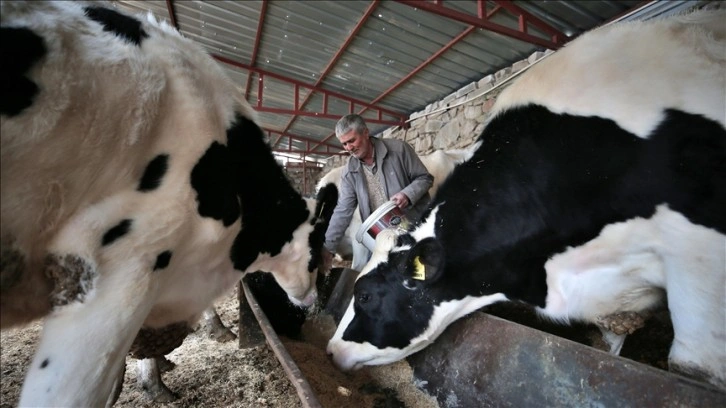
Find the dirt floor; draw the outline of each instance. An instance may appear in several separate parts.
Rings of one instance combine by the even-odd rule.
[[[182,345],[166,357],[177,366],[162,375],[165,384],[180,397],[177,402],[156,404],[148,400],[136,382],[136,361],[128,357],[123,391],[114,407],[270,407],[291,408],[301,406],[296,393],[272,352],[265,346],[239,350],[237,342],[219,343],[208,338],[203,330],[190,334]],[[383,367],[366,368],[352,373],[343,373],[334,368],[325,351],[325,346],[335,327],[330,316],[318,315],[312,317],[303,328],[304,341],[282,340],[288,351],[296,361],[324,407],[356,407],[387,408],[400,407],[421,408],[438,407],[435,400],[415,387],[412,378],[412,370],[405,361]],[[0,408],[13,407],[17,405],[21,385],[41,330],[39,323],[23,328],[4,331],[0,334],[0,369]],[[217,309],[224,323],[236,333],[238,319],[236,289],[217,302]]]

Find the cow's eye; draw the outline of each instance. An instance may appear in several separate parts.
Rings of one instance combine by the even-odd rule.
[[[367,303],[370,299],[370,295],[366,293],[363,293],[359,295],[358,298],[359,303],[363,304]]]

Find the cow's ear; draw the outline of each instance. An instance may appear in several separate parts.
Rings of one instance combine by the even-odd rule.
[[[406,274],[409,280],[409,285],[416,281],[426,284],[434,282],[439,279],[443,272],[445,265],[445,257],[444,250],[439,241],[433,238],[426,238],[413,246],[409,253],[408,259],[406,263]]]
[[[338,190],[334,183],[330,183],[321,188],[317,195],[316,213],[316,217],[327,225],[337,204],[338,198]]]

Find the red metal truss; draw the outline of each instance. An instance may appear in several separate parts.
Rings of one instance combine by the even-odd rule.
[[[261,6],[260,13],[258,21],[258,25],[253,48],[252,53],[250,60],[250,65],[255,66],[259,49],[259,45],[261,41],[262,31],[266,15],[267,5],[267,0],[263,0]],[[250,74],[247,78],[245,89],[245,93],[244,97],[246,101],[249,96],[250,87],[251,85],[252,75]]]
[[[166,0],[167,9],[168,11],[171,25],[178,30],[179,30],[179,28],[176,19],[176,15],[174,7],[173,2],[172,0]]]
[[[360,30],[379,4],[379,0],[373,0],[356,24],[342,44],[323,70],[319,76],[317,82],[312,86],[320,86],[327,75],[337,63],[341,56],[347,49],[350,44],[357,35]],[[293,116],[283,129],[283,133],[288,131],[291,125],[293,124],[297,117]],[[308,93],[307,95],[300,104],[301,110],[306,105],[313,93]],[[279,138],[271,145],[275,146],[279,140]]]
[[[265,112],[333,119],[339,119],[341,115],[328,112],[328,98],[333,97],[345,101],[349,104],[349,112],[353,113],[356,107],[366,108],[377,112],[377,118],[366,119],[368,122],[396,126],[405,126],[407,115],[384,108],[353,98],[347,96],[340,93],[328,90],[268,71],[235,61],[231,59],[218,55],[212,55],[214,58],[223,63],[247,70],[258,75],[258,96],[256,104],[252,104],[256,111]],[[264,81],[268,77],[292,84],[294,88],[294,109],[276,108],[263,106]],[[324,99],[323,102],[322,112],[303,111],[300,106],[300,88],[306,89],[310,92],[317,92],[323,94]],[[383,119],[384,115],[395,118],[396,120]]]
[[[423,0],[395,0],[401,3],[429,12],[452,19],[480,28],[533,44],[556,50],[563,46],[570,38],[565,34],[516,5],[510,1],[492,1],[495,5],[495,11],[501,8],[506,10],[519,19],[519,24],[517,30],[488,20],[492,13],[486,12],[486,0],[477,0],[477,16],[461,12],[445,7],[443,0],[435,0],[431,2]],[[543,31],[550,36],[549,40],[527,33],[530,25]]]
[[[415,75],[438,58],[444,53],[450,49],[456,44],[462,40],[473,31],[477,27],[469,26],[463,31],[448,43],[438,50],[397,82],[386,90],[372,101],[371,104],[377,103],[411,79]],[[322,139],[320,143],[324,143],[331,139],[335,134],[333,133]],[[367,108],[363,108],[359,113],[363,113]],[[497,10],[492,11],[490,15],[499,11]],[[312,148],[317,148],[317,145]]]
[[[284,137],[288,138],[287,148],[277,148],[273,146],[273,151],[277,152],[294,153],[304,155],[314,154],[325,155],[346,155],[349,153],[342,151],[342,147],[326,143],[324,145],[325,149],[324,151],[311,149],[311,145],[315,143],[319,144],[319,140],[277,131],[265,128],[263,130],[267,133],[270,140],[273,140],[273,135],[278,135],[277,140],[278,140]],[[293,149],[292,144],[293,140],[304,142],[306,146],[304,150]]]

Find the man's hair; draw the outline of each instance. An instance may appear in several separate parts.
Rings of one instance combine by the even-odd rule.
[[[336,137],[339,137],[353,130],[357,133],[362,134],[368,128],[364,120],[360,115],[356,114],[349,114],[342,117],[337,123],[335,129]]]

